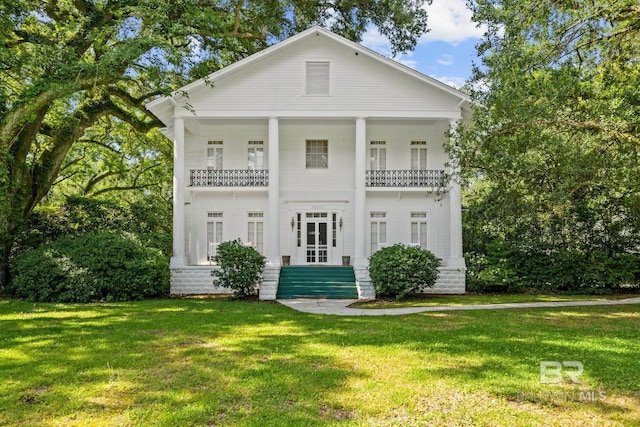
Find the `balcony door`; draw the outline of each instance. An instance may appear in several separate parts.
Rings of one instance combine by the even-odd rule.
[[[330,248],[328,243],[329,233],[329,220],[327,212],[307,212],[305,215],[305,226],[304,224],[305,234],[306,264],[327,264],[330,258],[329,253]]]

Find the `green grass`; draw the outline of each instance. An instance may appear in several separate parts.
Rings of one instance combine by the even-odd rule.
[[[42,304],[0,300],[0,425],[164,425],[320,426],[325,425],[501,425],[506,426],[555,425],[638,425],[640,401],[640,305],[521,310],[496,310],[421,314],[395,317],[343,317],[302,314],[275,303],[253,303],[215,299],[185,299],[90,305]],[[539,384],[539,362],[543,360],[579,361],[585,366],[581,384]]]
[[[351,307],[374,309],[381,309],[446,305],[447,306],[454,306],[480,304],[516,303],[535,302],[578,301],[589,300],[604,300],[640,297],[640,293],[632,293],[628,294],[590,295],[581,294],[577,295],[561,294],[474,294],[454,295],[430,294],[411,296],[399,301],[392,300],[394,299],[355,302]]]

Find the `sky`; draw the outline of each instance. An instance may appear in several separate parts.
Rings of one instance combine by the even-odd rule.
[[[475,46],[484,32],[483,28],[477,28],[475,23],[471,22],[471,11],[466,8],[465,0],[433,0],[432,4],[425,6],[428,14],[427,24],[430,31],[421,37],[414,51],[393,58],[393,59],[452,86],[460,88],[471,75],[472,62],[477,61],[475,53]],[[387,39],[378,33],[377,29],[372,28],[364,36],[361,44],[387,57],[391,57],[390,45]]]

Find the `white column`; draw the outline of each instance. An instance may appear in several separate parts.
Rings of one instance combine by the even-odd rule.
[[[170,264],[170,268],[179,268],[186,265],[185,252],[185,238],[184,197],[185,191],[184,146],[184,118],[180,117],[174,117],[173,135],[174,139],[173,168],[173,252]]]
[[[463,257],[462,228],[462,210],[461,199],[460,172],[458,159],[454,157],[451,160],[452,165],[449,195],[450,203],[450,259],[447,266],[454,267],[465,267],[465,261]],[[458,119],[450,119],[450,129],[453,146],[457,145],[455,131]],[[457,156],[456,151],[454,150],[451,156]]]
[[[355,178],[355,197],[354,204],[355,218],[354,229],[355,241],[355,254],[354,267],[362,267],[367,265],[366,252],[366,163],[366,119],[357,117],[355,125]]]
[[[279,228],[280,214],[279,173],[279,123],[278,118],[269,118],[268,127],[268,160],[269,174],[268,197],[268,205],[269,209],[267,217],[267,231],[266,235],[267,243],[267,251],[266,255],[269,263],[276,265],[280,265],[280,232]]]

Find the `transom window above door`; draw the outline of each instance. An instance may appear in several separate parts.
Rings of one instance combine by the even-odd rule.
[[[328,140],[306,140],[306,169],[323,169],[328,168]]]

